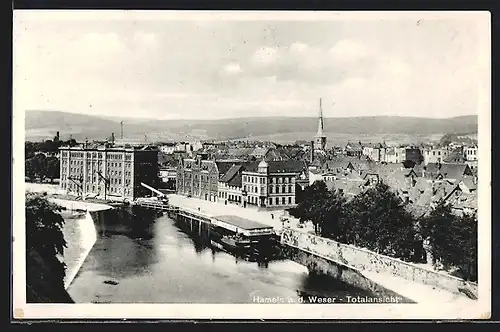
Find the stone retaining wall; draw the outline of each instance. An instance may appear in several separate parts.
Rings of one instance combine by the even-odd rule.
[[[361,271],[365,270],[376,272],[385,273],[423,284],[432,286],[443,289],[456,294],[461,293],[460,290],[465,289],[477,297],[478,290],[476,283],[467,282],[459,278],[453,276],[428,269],[390,257],[378,254],[368,250],[345,244],[311,234],[302,232],[285,227],[281,235],[281,243],[309,251],[332,260],[337,263],[343,264]]]

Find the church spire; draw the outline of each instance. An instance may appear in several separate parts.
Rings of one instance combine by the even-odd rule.
[[[322,99],[320,98],[319,110],[318,127],[316,137],[323,137],[323,128],[324,130],[323,122],[322,105]]]

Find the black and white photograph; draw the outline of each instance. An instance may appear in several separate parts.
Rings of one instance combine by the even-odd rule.
[[[13,313],[14,319],[138,319],[478,319],[491,317],[491,211],[490,185],[491,41],[489,12],[419,12],[141,11],[15,10],[13,20]]]

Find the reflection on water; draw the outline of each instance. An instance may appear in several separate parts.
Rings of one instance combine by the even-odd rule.
[[[99,236],[76,278],[68,289],[69,293],[76,302],[146,303],[251,303],[261,298],[277,297],[295,299],[306,294],[344,294],[354,290],[328,280],[309,275],[306,268],[289,260],[250,262],[211,247],[206,237],[188,235],[179,224],[165,216],[160,217],[148,216],[136,211],[135,216],[113,212],[115,215],[103,213],[95,219],[96,227]]]

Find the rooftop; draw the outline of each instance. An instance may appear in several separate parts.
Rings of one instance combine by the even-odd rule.
[[[232,215],[221,215],[219,216],[215,216],[214,218],[221,221],[235,226],[239,228],[247,230],[262,229],[272,228],[271,226],[267,225],[251,220]]]
[[[99,151],[122,152],[131,152],[146,151],[150,152],[152,151],[156,152],[158,151],[154,148],[148,146],[136,147],[138,146],[130,147],[117,147],[95,146],[89,146],[85,147],[81,146],[75,146],[71,147],[67,146],[66,146],[59,147],[59,150],[84,151]]]

